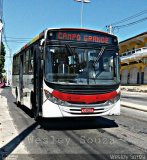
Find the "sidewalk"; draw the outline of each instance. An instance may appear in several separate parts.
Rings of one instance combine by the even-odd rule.
[[[127,94],[134,95],[138,96],[136,95],[141,95],[145,97],[146,96],[147,98],[147,85],[140,85],[136,86],[121,86],[121,92]],[[142,111],[147,112],[147,104],[146,106],[133,103],[121,101],[121,105],[124,107],[130,108]]]
[[[28,152],[25,147],[22,141],[16,148],[15,148],[10,155],[8,153],[13,148],[12,146],[16,144],[12,143],[15,138],[19,135],[19,134],[16,128],[12,118],[11,117],[9,112],[9,108],[7,103],[7,99],[2,91],[5,90],[0,88],[0,111],[1,109],[0,116],[0,158],[4,156],[4,157],[8,155],[9,155],[8,157],[11,157],[11,154],[13,155],[16,154],[28,154]],[[7,144],[10,144],[11,141],[12,145],[11,143],[11,146]]]
[[[121,101],[121,106],[124,107],[134,109],[141,111],[147,112],[147,106],[136,104],[128,102],[125,102]]]
[[[121,89],[122,91],[126,91],[135,92],[140,92],[147,93],[147,85],[143,85],[133,86],[123,86],[122,84]]]

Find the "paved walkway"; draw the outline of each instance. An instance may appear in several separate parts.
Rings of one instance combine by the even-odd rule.
[[[126,91],[139,92],[143,92],[147,93],[147,85],[140,85],[136,86],[121,86],[121,90]]]
[[[3,156],[5,157],[9,151],[10,150],[14,147],[11,147],[16,144],[13,144],[13,141],[19,134],[16,128],[15,129],[15,125],[13,121],[13,120],[10,115],[8,104],[7,105],[8,100],[5,96],[5,93],[3,91],[6,89],[1,89],[0,87],[0,108],[1,112],[0,113],[0,160],[2,155],[3,158]],[[12,151],[12,153],[6,158],[10,159],[15,157],[12,156],[15,154],[28,154],[28,152],[25,147],[22,141],[16,148],[16,149]],[[10,144],[11,142],[11,146]]]
[[[137,96],[138,94],[144,96],[144,97],[146,96],[147,98],[147,85],[142,85],[138,86],[121,86],[121,92],[126,94],[135,95]],[[142,111],[143,111],[147,112],[147,104],[146,106],[133,103],[121,101],[121,105],[124,107],[135,109]]]
[[[124,107],[138,110],[142,111],[147,112],[147,106],[136,104],[128,102],[121,101],[121,106]]]

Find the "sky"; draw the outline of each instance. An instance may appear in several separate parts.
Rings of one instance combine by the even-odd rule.
[[[20,43],[20,39],[17,42],[15,41],[12,42],[12,38],[18,38],[22,38],[29,41],[30,38],[32,38],[47,28],[56,28],[73,27],[80,28],[81,24],[81,3],[73,0],[3,0],[3,17],[4,29],[7,42],[8,46],[13,54],[17,52],[26,42]],[[147,9],[147,0],[91,0],[91,3],[84,3],[83,12],[83,28],[88,28],[90,29],[106,31],[106,25],[112,24],[117,21],[119,21],[127,17],[129,17]],[[145,21],[125,28],[119,29],[115,29],[114,32],[115,35],[118,36],[118,40],[121,41],[141,33],[147,31],[147,20]],[[147,17],[147,12],[141,16],[131,20],[125,23],[119,24],[118,25],[126,24]],[[7,58],[6,62],[6,66],[9,66],[9,59]],[[10,54],[6,45],[7,56]]]

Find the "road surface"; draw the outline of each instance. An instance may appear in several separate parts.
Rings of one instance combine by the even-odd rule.
[[[23,141],[27,150],[29,153],[29,155],[13,155],[20,159],[29,159],[29,158],[37,160],[44,159],[55,159],[60,160],[65,159],[65,160],[69,159],[73,160],[77,159],[80,160],[107,159],[105,160],[114,159],[142,159],[146,160],[147,158],[147,120],[147,112],[144,112],[127,108],[121,108],[121,116],[112,116],[98,117],[94,120],[84,119],[47,119],[37,122],[31,117],[31,113],[28,109],[23,106],[18,107],[14,102],[15,101],[13,97],[9,88],[8,88],[1,91],[1,96],[7,97],[8,108],[16,128],[18,130],[19,134],[8,143],[4,145],[1,149],[1,151],[7,150],[7,155],[11,155],[11,154],[19,145]]]
[[[147,93],[141,94],[141,93],[127,92],[129,93],[125,92],[122,92],[121,95],[121,99],[122,101],[136,104],[147,106]]]

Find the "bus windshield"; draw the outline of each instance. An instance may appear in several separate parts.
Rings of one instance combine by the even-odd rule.
[[[45,61],[45,79],[49,82],[57,84],[76,85],[111,85],[118,84],[119,82],[119,60],[117,51],[113,49],[114,50],[107,49],[107,47],[102,47],[98,49],[93,48],[89,48],[71,47],[70,45],[66,44],[64,45],[66,46],[48,46],[46,50]]]

